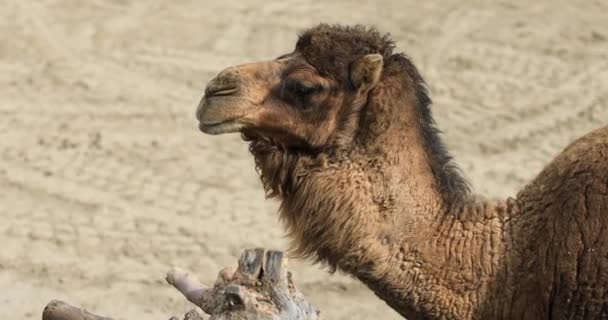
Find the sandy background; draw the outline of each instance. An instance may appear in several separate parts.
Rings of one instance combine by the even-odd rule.
[[[608,1],[553,1],[403,1],[368,1],[260,0],[250,1],[2,0],[0,16],[0,319],[39,319],[43,306],[55,297],[119,319],[167,319],[191,308],[162,278],[172,264],[196,271],[207,284],[213,281],[219,268],[234,264],[242,248],[260,246],[284,249],[286,242],[275,215],[276,203],[265,200],[248,152],[238,136],[207,137],[198,132],[194,112],[207,80],[228,65],[275,57],[292,49],[297,32],[318,22],[370,23],[395,36],[400,51],[408,52],[428,80],[435,103],[434,111],[450,148],[478,192],[490,196],[511,196],[573,138],[608,122]],[[290,262],[300,288],[323,310],[326,319],[396,319],[397,315],[357,282],[343,275],[330,275],[316,267],[294,260]]]

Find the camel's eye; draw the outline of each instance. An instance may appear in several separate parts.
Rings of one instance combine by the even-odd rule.
[[[285,90],[290,96],[296,97],[303,98],[317,91],[318,89],[317,87],[312,85],[306,84],[296,80],[287,80],[285,84]]]
[[[282,97],[290,104],[300,109],[306,110],[309,109],[315,105],[315,101],[316,93],[322,91],[323,87],[319,84],[317,85],[291,78],[287,78],[282,87]]]

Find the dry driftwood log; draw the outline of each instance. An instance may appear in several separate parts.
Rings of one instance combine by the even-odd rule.
[[[281,251],[267,251],[261,248],[245,250],[238,261],[238,268],[226,268],[220,271],[214,287],[208,288],[204,287],[194,276],[178,268],[173,268],[167,273],[166,281],[177,289],[191,302],[200,308],[210,316],[209,320],[264,320],[268,319],[303,320],[314,320],[319,319],[319,311],[305,299],[299,290],[294,285],[291,274],[286,268],[287,259]],[[95,315],[85,310],[70,305],[62,301],[53,300],[44,308],[42,320],[114,320],[111,318]],[[203,320],[202,316],[194,309],[184,315],[183,320]],[[169,320],[179,320],[176,316]]]

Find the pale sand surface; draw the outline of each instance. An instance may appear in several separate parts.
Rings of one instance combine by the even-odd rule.
[[[162,278],[172,264],[195,271],[203,281],[211,284],[221,267],[233,265],[243,248],[257,246],[285,249],[286,241],[275,214],[277,202],[265,200],[250,157],[238,135],[211,137],[198,133],[193,113],[208,79],[228,65],[275,57],[292,49],[297,32],[318,22],[371,23],[394,35],[399,49],[410,55],[430,84],[436,118],[458,163],[481,194],[492,197],[513,195],[567,144],[580,135],[608,123],[608,7],[607,1],[436,1],[315,1],[311,0],[247,1],[3,0],[0,15],[0,319],[39,319],[44,304],[56,297],[118,319],[167,319],[191,308]],[[362,285],[342,274],[332,275],[304,261],[290,261],[297,283],[307,296],[323,310],[326,319],[395,319],[399,317]]]

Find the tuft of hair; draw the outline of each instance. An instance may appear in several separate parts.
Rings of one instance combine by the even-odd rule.
[[[385,60],[391,56],[395,47],[395,43],[390,38],[390,34],[381,35],[373,26],[356,25],[352,26],[333,25],[322,23],[314,27],[308,29],[299,35],[296,45],[296,50],[303,54],[304,58],[320,72],[322,76],[330,77],[342,84],[346,86],[350,86],[349,75],[349,68],[351,64],[358,59],[368,54],[379,54],[383,56]]]

